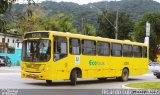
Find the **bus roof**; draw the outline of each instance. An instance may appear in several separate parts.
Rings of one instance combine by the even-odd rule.
[[[67,32],[53,31],[35,31],[31,32],[28,32],[24,34],[30,33],[41,32],[48,32],[52,35],[61,36],[65,36],[75,38],[86,39],[91,40],[106,41],[116,43],[131,44],[136,45],[149,46],[147,44],[138,42],[133,42],[129,40],[119,40],[115,39],[105,38],[97,36],[91,36],[79,34],[76,34]]]

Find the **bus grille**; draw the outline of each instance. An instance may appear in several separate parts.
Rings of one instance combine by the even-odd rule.
[[[27,68],[39,70],[39,69],[41,65],[42,64],[26,64],[26,66]]]

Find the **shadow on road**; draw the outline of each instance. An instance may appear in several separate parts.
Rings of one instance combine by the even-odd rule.
[[[98,84],[109,83],[112,84],[110,83],[115,83],[118,82],[116,83],[122,82],[115,79],[108,79],[104,81],[102,81],[94,79],[95,80],[91,79],[93,80],[79,80],[77,83],[77,85],[83,85]],[[68,81],[57,81],[59,82],[55,81],[52,81],[52,84],[47,85],[46,82],[38,82],[34,83],[36,82],[32,83],[24,83],[30,85],[45,86],[57,86],[55,87],[60,86],[58,87],[63,86],[71,86],[70,83],[69,79]],[[127,82],[142,81],[144,80],[142,79],[130,78]]]

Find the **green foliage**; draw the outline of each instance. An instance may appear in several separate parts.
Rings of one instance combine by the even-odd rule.
[[[109,2],[105,1],[94,3],[92,4],[95,6],[101,9],[108,10],[109,12],[114,11],[118,8],[120,12],[124,12],[128,14],[129,14],[132,19],[137,20],[142,17],[145,13],[152,12],[160,12],[160,3],[159,3],[154,0],[121,0],[119,1],[117,0],[117,2],[113,1]]]
[[[5,33],[7,32],[5,32],[7,28],[5,27],[8,27],[7,22],[7,20],[6,20],[8,18],[6,17],[5,17],[7,13],[8,12],[10,16],[10,13],[9,13],[11,9],[14,9],[12,8],[13,4],[18,0],[0,0],[0,31]],[[35,3],[34,0],[25,0],[28,2],[28,6],[30,6],[30,5]],[[31,16],[31,10],[27,10],[28,16]],[[12,17],[11,15],[10,17]],[[4,17],[5,18],[6,18],[5,20]]]
[[[22,34],[24,34],[22,33],[33,31],[42,30],[42,27],[40,26],[41,24],[41,18],[39,18],[35,13],[33,16],[25,19],[23,19],[19,22],[18,23],[16,26],[16,27],[21,35]]]
[[[11,7],[12,3],[13,3],[17,0],[0,0],[0,14],[4,14],[7,10],[7,9]]]
[[[86,34],[92,36],[96,36],[96,30],[91,24],[87,24],[85,27]]]
[[[48,18],[43,18],[42,21],[42,26],[44,30],[50,30],[59,31],[60,29],[59,20],[55,17],[52,17]]]
[[[49,18],[44,18],[37,16],[34,12],[32,16],[33,17],[26,18],[28,19],[23,19],[18,23],[16,27],[20,33],[21,34],[25,33],[26,32],[34,31],[43,30],[58,31],[66,32],[77,33],[76,29],[73,28],[72,23],[71,24],[72,19],[67,16],[61,17],[54,16]]]
[[[160,24],[160,13],[148,13],[144,15],[139,22],[138,21],[135,27],[135,32],[136,30],[135,37],[136,41],[143,42],[144,40],[146,31],[145,30],[146,22],[148,21],[151,25],[151,30],[150,43],[149,41],[150,45],[150,49],[149,54],[150,54],[150,58],[153,62],[156,58],[157,60],[157,56],[156,56],[158,52],[158,50],[160,43],[160,26],[159,28]]]
[[[0,0],[0,16],[6,12],[7,10],[11,5],[14,0]],[[5,20],[0,18],[0,30],[5,31],[6,20],[5,22]]]
[[[4,30],[4,29],[6,22],[5,21],[0,19],[0,30]]]
[[[32,6],[32,8],[36,14],[42,17],[46,17],[46,18],[54,16],[58,14],[62,13],[65,15],[72,14],[74,22],[72,22],[74,29],[75,27],[78,31],[82,30],[81,21],[82,23],[82,18],[86,17],[86,22],[93,25],[96,29],[98,29],[97,20],[99,13],[100,10],[106,10],[109,12],[115,11],[118,8],[120,12],[124,12],[128,14],[132,19],[137,21],[140,17],[144,14],[148,12],[160,12],[160,5],[158,2],[151,0],[123,0],[119,1],[116,1],[118,2],[112,1],[111,2],[105,1],[100,2],[85,4],[87,5],[79,5],[74,3],[68,2],[59,2],[59,3],[51,1],[46,1],[38,4],[38,6]],[[27,15],[24,13],[27,9],[28,4],[14,4],[12,8],[11,9],[11,14],[16,15],[13,17],[21,17],[25,15],[23,14]],[[9,22],[13,24],[13,21],[12,23],[9,17],[7,22]],[[29,12],[30,14],[30,10],[28,10]],[[18,19],[15,20],[18,21]],[[31,1],[33,0],[28,0]],[[29,13],[28,15],[30,15]]]
[[[160,82],[144,82],[140,83],[133,83],[126,85],[129,87],[133,88],[146,89],[154,89],[159,90],[160,88]]]
[[[73,27],[70,19],[72,18],[69,17],[65,17],[61,19],[59,23],[61,28],[61,31],[66,32],[77,33],[75,29]]]
[[[116,17],[114,13],[114,17],[113,15],[112,17],[113,13],[109,13],[105,11],[103,11],[103,13],[98,17],[98,21],[99,27],[97,33],[98,37],[99,36],[110,38],[115,38],[115,30],[114,26],[111,25],[110,22],[113,23],[115,22],[115,17]],[[110,21],[107,20],[108,18],[109,20]]]
[[[111,12],[103,11],[103,13],[99,16],[98,20],[99,28],[97,34],[99,36],[110,38],[113,38],[114,40],[115,36],[115,24],[116,16],[116,12]],[[119,13],[118,18],[118,39],[125,40],[123,39],[128,39],[129,37],[129,33],[133,32],[133,23],[132,21],[127,14],[119,12],[118,15]]]

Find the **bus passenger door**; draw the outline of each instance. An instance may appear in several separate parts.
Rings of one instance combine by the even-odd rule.
[[[59,79],[66,79],[68,75],[67,66],[68,66],[68,62],[67,57],[68,59],[67,55],[68,57],[68,42],[66,37],[54,36],[54,62],[55,66],[54,64],[56,70],[55,74],[56,72],[56,78]]]

